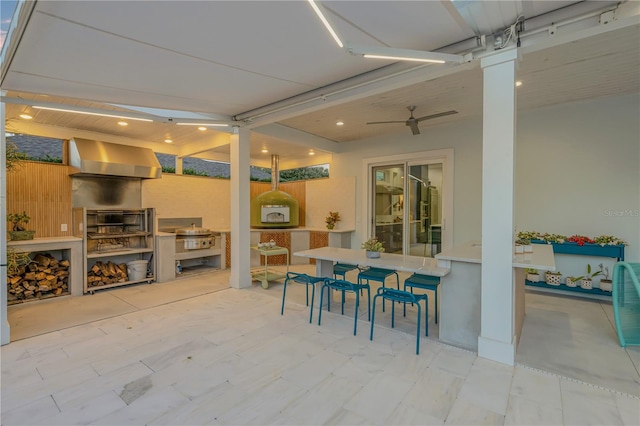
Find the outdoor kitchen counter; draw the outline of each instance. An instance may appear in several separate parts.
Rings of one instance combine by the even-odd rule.
[[[481,320],[481,287],[482,247],[480,241],[470,241],[437,254],[438,266],[450,268],[450,273],[441,278],[441,299],[439,339],[447,343],[477,351]],[[513,282],[515,290],[515,333],[519,339],[525,314],[525,268],[533,268],[541,270],[556,270],[552,247],[548,245],[535,245],[533,253],[513,254]]]
[[[82,250],[83,239],[79,237],[70,236],[59,237],[35,238],[31,240],[13,241],[8,241],[6,246],[20,252],[35,252],[58,251],[66,252],[64,258],[69,260],[70,264],[69,289],[69,293],[74,296],[79,296],[83,294],[83,255]]]

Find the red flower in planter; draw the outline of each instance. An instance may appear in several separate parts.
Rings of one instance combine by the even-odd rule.
[[[586,236],[577,235],[573,235],[567,239],[568,242],[572,242],[576,243],[580,246],[584,246],[585,243],[589,243],[593,244],[594,242],[593,240]]]

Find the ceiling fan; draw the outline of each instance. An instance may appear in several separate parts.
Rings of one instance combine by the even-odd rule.
[[[415,104],[407,107],[410,112],[410,116],[407,120],[401,121],[388,121],[368,122],[365,124],[378,124],[399,123],[403,123],[411,128],[413,135],[420,134],[418,123],[426,120],[433,119],[441,117],[458,113],[457,111],[451,110],[443,112],[425,116],[415,118],[413,114],[416,108]]]

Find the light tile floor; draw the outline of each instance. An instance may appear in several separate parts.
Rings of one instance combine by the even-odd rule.
[[[128,287],[78,298],[89,305],[75,323],[65,312],[77,297],[9,309],[11,328],[26,337],[2,347],[2,424],[93,424],[116,425],[160,424],[175,425],[204,424],[403,424],[516,424],[520,425],[565,424],[640,424],[640,399],[632,392],[610,390],[602,384],[588,384],[546,368],[547,372],[521,364],[512,367],[479,358],[474,353],[442,344],[432,338],[437,329],[430,318],[430,338],[421,337],[421,353],[415,356],[415,313],[409,308],[407,320],[398,315],[395,331],[389,328],[389,308],[384,316],[377,310],[374,340],[370,342],[366,308],[361,310],[358,334],[353,336],[351,302],[340,316],[337,302],[331,313],[323,312],[322,325],[309,324],[303,286],[288,286],[285,314],[280,316],[281,283],[264,290],[257,284],[250,290],[228,289],[229,274],[225,271],[177,280],[171,283]],[[538,323],[550,315],[544,311],[560,312],[562,303],[546,296],[533,296],[530,310],[532,322],[524,332],[521,347],[532,334],[538,340],[548,338],[557,326]],[[37,327],[59,315],[64,315],[66,327],[38,334]],[[582,368],[571,368],[570,374],[603,366],[585,357]],[[570,318],[585,308],[570,302],[567,314]],[[115,299],[131,308],[106,309]],[[561,340],[555,340],[543,353],[553,348]],[[576,327],[576,320],[568,320],[568,326]]]

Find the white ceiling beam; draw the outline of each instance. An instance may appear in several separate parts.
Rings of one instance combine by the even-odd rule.
[[[593,12],[561,22],[555,23],[530,31],[521,33],[521,50],[525,54],[572,42],[578,40],[622,29],[631,26],[638,25],[640,13],[640,2],[626,2],[617,7],[613,7],[608,10],[600,10]]]
[[[168,144],[160,144],[153,142],[137,139],[124,137],[89,131],[50,125],[35,123],[31,121],[12,119],[6,121],[6,128],[7,132],[32,135],[64,140],[76,137],[131,146],[150,148],[155,152],[174,155],[178,155],[180,147]]]
[[[366,79],[361,76],[351,79],[313,91],[313,95],[306,94],[300,98],[296,97],[241,115],[235,117],[239,120],[247,120],[247,127],[254,128],[259,127],[296,116],[379,94],[438,78],[456,72],[468,70],[480,66],[476,61],[462,64],[428,64],[411,67],[403,67],[391,74],[387,73],[387,68],[368,73]]]
[[[251,130],[258,133],[300,145],[307,146],[314,149],[320,149],[329,152],[337,153],[340,152],[340,144],[334,141],[307,133],[278,123],[272,123],[263,126],[252,128]]]
[[[212,136],[209,140],[197,142],[181,146],[179,152],[178,157],[180,158],[189,157],[209,151],[218,147],[228,145],[230,142],[230,134],[221,132]]]
[[[42,106],[46,109],[60,110],[75,111],[82,114],[108,116],[119,117],[117,118],[148,120],[156,122],[168,122],[166,118],[150,114],[138,112],[117,110],[118,109],[106,109],[81,106],[49,102],[31,99],[27,99],[11,97],[2,97],[0,101],[10,104],[26,105],[32,107]]]

